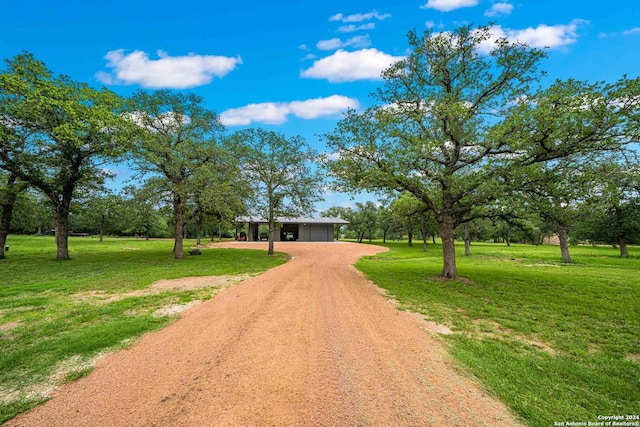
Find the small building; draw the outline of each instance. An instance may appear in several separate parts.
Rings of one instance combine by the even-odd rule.
[[[326,242],[330,242],[334,241],[334,226],[337,224],[348,224],[348,222],[340,218],[332,218],[319,217],[315,218],[276,218],[276,228],[274,231],[274,241]],[[259,225],[268,225],[268,220],[263,218],[251,217],[238,217],[235,221],[248,225],[247,241],[260,241]]]

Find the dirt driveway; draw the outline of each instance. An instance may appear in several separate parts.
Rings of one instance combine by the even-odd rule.
[[[453,363],[436,340],[422,328],[420,320],[406,312],[400,312],[351,266],[359,257],[381,251],[379,247],[353,244],[276,243],[276,250],[287,252],[294,258],[289,262],[222,292],[212,299],[186,312],[182,319],[161,331],[147,334],[135,346],[103,359],[92,374],[62,389],[46,404],[7,423],[11,426],[289,426],[508,426],[519,425],[501,403],[489,397],[477,386],[454,370]],[[229,246],[266,249],[266,243],[237,243]]]

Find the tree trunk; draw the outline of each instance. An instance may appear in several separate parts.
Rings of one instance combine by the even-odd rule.
[[[0,259],[4,259],[6,257],[5,252],[5,246],[10,227],[10,225],[17,195],[13,188],[15,184],[16,177],[14,175],[10,175],[7,182],[7,187],[6,196],[2,205],[2,210],[0,220]]]
[[[7,179],[5,195],[1,210],[0,223],[0,259],[4,259],[6,256],[5,252],[6,242],[9,231],[14,209],[18,194],[27,188],[26,184],[16,184],[16,175],[10,174]]]
[[[435,246],[436,243],[436,237],[434,233],[432,236],[432,241]]]
[[[568,227],[561,224],[557,224],[556,229],[559,239],[562,258],[564,263],[572,263],[569,252]]]
[[[455,242],[454,235],[453,218],[451,213],[444,213],[441,220],[439,223],[440,232],[442,241],[443,257],[443,268],[441,276],[445,278],[452,279],[457,277],[456,259],[455,252]]]
[[[423,230],[421,231],[422,235],[422,250],[423,252],[427,252],[427,243],[428,235],[426,230]]]
[[[183,216],[184,204],[182,198],[179,194],[174,194],[173,199],[173,203],[175,226],[174,254],[174,259],[184,259],[183,238]]]
[[[409,231],[408,234],[408,246],[412,247],[412,243],[413,235],[411,231]]]
[[[387,233],[386,231],[383,231],[383,243],[386,243],[386,239]]]
[[[199,246],[201,245],[202,224],[200,220],[199,222],[198,220],[196,229],[197,229],[196,245]]]
[[[274,255],[274,239],[275,225],[272,216],[269,220],[269,224],[268,245],[268,255]]]
[[[5,247],[8,234],[9,227],[4,225],[6,221],[5,217],[4,216],[4,208],[3,211],[3,215],[1,220],[0,229],[0,259],[5,259],[6,257],[5,251],[6,245]],[[9,223],[11,218],[9,216]]]
[[[620,256],[623,258],[628,258],[628,252],[626,240],[625,235],[620,235],[619,238]]]
[[[104,215],[101,216],[100,227],[99,238],[99,242],[103,242],[104,230],[104,226],[105,220]]]
[[[465,245],[465,256],[471,256],[471,248],[470,250],[471,242],[471,237],[469,232],[467,223],[462,224],[463,233],[463,237]]]
[[[268,198],[269,202],[268,213],[268,255],[270,256],[274,255],[274,244],[275,222],[275,210],[278,202],[273,192],[273,190],[269,185],[268,192]],[[256,224],[257,230],[259,233],[259,227]],[[249,237],[246,238],[249,240]]]
[[[59,260],[70,260],[68,248],[68,236],[69,230],[68,225],[69,209],[68,202],[63,200],[63,201],[57,208],[55,212],[55,238],[57,250],[57,254],[56,258]]]

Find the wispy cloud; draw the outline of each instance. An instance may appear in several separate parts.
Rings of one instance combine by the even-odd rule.
[[[108,61],[106,66],[113,70],[109,73],[102,71],[95,74],[96,78],[107,85],[118,84],[126,85],[138,84],[146,88],[165,88],[184,89],[209,84],[214,77],[223,77],[236,68],[237,64],[242,64],[242,59],[238,57],[231,57],[190,54],[186,56],[171,57],[164,51],[157,51],[158,59],[153,60],[149,58],[148,54],[142,51],[136,50],[128,54],[122,49],[107,52],[104,58]]]
[[[490,17],[507,16],[511,14],[513,10],[514,6],[511,4],[506,2],[494,3],[491,8],[485,11],[484,15]]]
[[[337,30],[338,32],[347,33],[364,30],[370,30],[375,29],[376,24],[374,23],[369,23],[365,24],[359,25],[358,26],[351,24],[343,26],[340,26]]]
[[[640,27],[636,27],[620,32],[600,32],[599,35],[600,38],[612,37],[621,36],[619,35],[626,36],[627,36],[640,33]]]
[[[473,7],[478,4],[478,0],[430,0],[424,5],[420,6],[420,8],[425,9],[434,9],[443,12],[447,12],[461,8],[468,7]]]
[[[437,28],[441,29],[445,26],[442,22],[436,23],[432,20],[429,20],[425,22],[425,26],[429,29]]]
[[[270,102],[250,104],[243,107],[227,110],[220,114],[220,119],[223,124],[227,126],[245,126],[253,123],[276,124],[281,124],[287,121],[288,116],[292,115],[299,118],[306,119],[312,119],[329,116],[334,116],[350,108],[357,109],[360,105],[357,99],[347,97],[339,95],[333,95],[328,97],[311,99],[302,101],[282,102]]]
[[[384,20],[391,17],[391,14],[386,13],[381,15],[376,9],[368,13],[361,13],[349,15],[346,16],[342,13],[338,13],[334,15],[329,18],[330,21],[337,21],[347,23],[360,22],[369,20],[374,19],[380,20]]]
[[[371,41],[368,35],[361,36],[355,36],[347,40],[343,41],[339,38],[334,38],[327,40],[322,40],[317,43],[317,48],[320,50],[334,50],[347,47],[360,48],[368,47],[371,45]]]
[[[395,62],[404,59],[404,56],[393,56],[380,51],[374,48],[363,49],[352,52],[340,50],[329,56],[315,61],[311,68],[301,71],[301,77],[319,79],[325,79],[332,83],[339,82],[349,82],[359,80],[374,80],[381,79],[381,72]]]

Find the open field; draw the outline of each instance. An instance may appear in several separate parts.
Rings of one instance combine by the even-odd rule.
[[[188,256],[182,260],[173,260],[172,240],[106,239],[102,244],[91,238],[70,238],[71,261],[56,261],[53,237],[35,237],[9,236],[10,251],[6,260],[0,260],[0,414],[0,423],[42,401],[54,387],[87,374],[92,368],[92,361],[102,353],[127,346],[135,338],[146,332],[165,326],[178,313],[195,302],[211,298],[222,287],[232,283],[234,277],[254,274],[284,262],[285,256],[266,257],[265,252],[228,249],[203,249],[203,256]],[[187,276],[226,276],[225,280],[213,280],[214,286],[185,289],[168,287],[150,288],[153,283],[162,279],[172,279]],[[185,248],[195,245],[195,241],[185,241]]]
[[[531,426],[547,426],[557,422],[598,421],[598,415],[640,415],[640,249],[630,247],[630,259],[620,259],[616,250],[606,247],[571,247],[575,265],[561,265],[558,247],[473,243],[472,257],[464,258],[459,244],[458,270],[464,279],[446,282],[436,277],[441,269],[441,245],[429,245],[427,254],[422,252],[420,243],[409,249],[404,242],[386,244],[392,250],[360,260],[356,265],[398,302],[400,308],[422,313],[428,319],[449,329],[453,333],[436,335],[461,363],[461,369],[475,376]],[[283,254],[271,259],[262,252],[215,248],[203,250],[203,256],[172,260],[171,240],[108,239],[102,244],[91,238],[71,238],[70,243],[72,261],[56,261],[53,237],[9,237],[9,258],[0,263],[0,423],[42,401],[54,387],[89,373],[94,359],[106,352],[128,346],[137,336],[166,325],[182,309],[216,294],[218,290],[234,281],[217,280],[213,286],[184,289],[152,286],[157,280],[193,276],[236,276],[256,273],[284,262]]]
[[[422,253],[420,243],[409,249],[405,243],[387,243],[391,251],[360,260],[355,266],[388,292],[388,296],[398,301],[399,307],[422,313],[429,320],[448,327],[453,333],[439,335],[466,372],[473,374],[532,426],[549,426],[556,422],[596,422],[599,415],[640,415],[640,249],[630,248],[630,259],[619,259],[617,250],[607,247],[570,247],[575,265],[561,265],[558,246],[505,245],[473,243],[471,257],[463,257],[463,245],[458,244],[458,272],[465,279],[444,281],[436,277],[441,271],[441,245],[430,245],[426,253]]]
[[[522,427],[504,405],[488,395],[473,381],[454,369],[455,364],[442,345],[422,328],[424,322],[411,313],[399,311],[381,296],[379,289],[351,267],[360,257],[381,252],[386,248],[372,245],[281,242],[276,247],[292,256],[292,260],[229,289],[188,312],[178,321],[160,331],[146,335],[127,350],[108,356],[90,375],[64,387],[48,403],[8,422],[7,427],[92,426],[323,426],[331,427],[374,426],[412,427],[433,426],[479,426]],[[224,246],[263,249],[267,243],[233,242]]]

